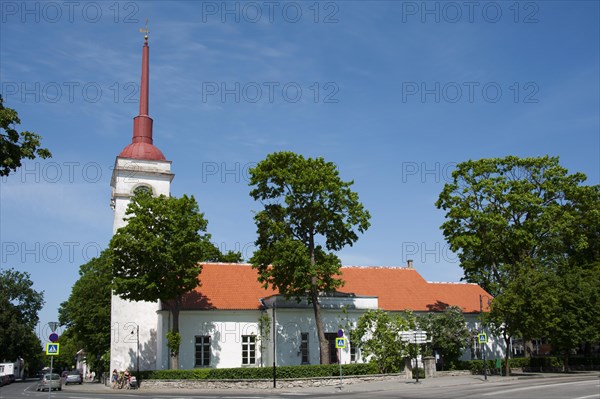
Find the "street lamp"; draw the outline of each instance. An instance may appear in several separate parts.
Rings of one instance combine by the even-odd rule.
[[[273,332],[273,388],[276,388],[276,297],[274,297],[273,300],[273,328],[272,326]]]
[[[481,295],[480,293],[479,298],[480,306],[481,328],[481,332],[484,333],[484,329],[483,308],[483,297],[486,297],[488,301],[488,307],[492,299],[490,299],[487,295]],[[483,354],[484,377],[484,378],[487,382],[487,364],[486,353],[487,339],[485,343],[484,341],[483,344],[482,350]]]
[[[276,388],[276,296],[273,297],[272,312],[273,315],[272,320],[272,326],[273,346],[273,388]],[[260,298],[259,301],[264,308],[267,308],[263,298]]]
[[[137,376],[135,377],[139,378],[139,334],[139,325],[136,325],[136,331],[135,329],[136,335],[136,360],[137,366],[136,365],[137,372]],[[131,333],[132,336],[134,334],[134,330],[132,330]]]

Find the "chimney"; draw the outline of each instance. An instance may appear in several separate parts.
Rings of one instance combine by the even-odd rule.
[[[408,259],[407,262],[407,267],[409,268],[413,268],[413,261],[412,259]]]

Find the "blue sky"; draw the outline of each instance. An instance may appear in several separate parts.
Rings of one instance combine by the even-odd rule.
[[[154,121],[154,141],[173,165],[172,195],[193,194],[209,222],[209,231],[222,250],[241,250],[246,258],[252,254],[255,231],[252,215],[260,207],[249,198],[248,169],[273,151],[288,150],[337,163],[343,179],[356,181],[353,187],[372,216],[372,226],[354,246],[339,252],[344,264],[398,266],[413,258],[417,270],[430,281],[459,281],[463,274],[455,256],[449,251],[439,228],[445,215],[433,205],[456,164],[462,161],[487,157],[555,155],[572,172],[583,171],[592,185],[600,180],[599,2],[591,1],[485,2],[335,1],[246,2],[108,1],[70,3],[3,1],[0,19],[0,89],[6,106],[17,109],[22,121],[20,129],[39,133],[54,156],[49,160],[27,161],[20,170],[0,182],[1,266],[30,272],[36,289],[45,291],[46,304],[40,316],[42,325],[57,318],[57,309],[78,277],[78,267],[106,247],[111,236],[113,215],[109,205],[112,167],[116,156],[131,140],[133,117],[137,114],[143,26],[149,17],[150,41],[150,114]]]

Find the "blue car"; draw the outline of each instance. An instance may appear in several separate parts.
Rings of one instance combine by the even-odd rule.
[[[79,371],[75,370],[68,372],[65,379],[65,385],[72,384],[82,384],[83,380],[83,376],[82,375]]]

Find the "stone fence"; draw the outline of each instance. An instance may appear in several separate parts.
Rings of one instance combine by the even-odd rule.
[[[140,389],[169,389],[173,388],[196,389],[268,389],[273,387],[273,379],[262,379],[258,380],[145,380],[141,382]],[[277,388],[283,388],[310,387],[335,386],[340,384],[340,377],[317,377],[315,378],[293,379],[277,379]],[[345,385],[365,382],[380,381],[386,381],[405,380],[407,375],[403,374],[370,375],[360,376],[342,376],[342,383]]]

